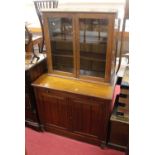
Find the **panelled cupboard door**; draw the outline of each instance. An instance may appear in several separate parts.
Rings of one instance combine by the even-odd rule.
[[[106,124],[106,119],[107,121],[106,114],[106,104],[87,99],[73,98],[69,98],[69,104],[71,105],[72,109],[72,130],[74,133],[92,137],[93,138],[101,139],[105,139],[105,135],[106,129],[105,130]]]
[[[51,126],[52,127],[67,130],[68,128],[69,123],[68,122],[68,107],[66,98],[64,97],[60,94],[53,94],[48,92],[39,94],[41,99],[39,103],[39,108],[41,112],[41,118],[43,125]]]

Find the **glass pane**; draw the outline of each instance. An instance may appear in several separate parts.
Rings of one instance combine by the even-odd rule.
[[[108,20],[106,19],[80,19],[80,62],[80,75],[86,75],[91,76],[100,77],[104,78],[105,71],[105,67],[106,61],[105,63],[106,57],[107,45],[108,27]]]
[[[56,17],[58,18],[49,18],[49,29],[51,46],[52,54],[53,69],[56,70],[67,72],[73,72],[73,43],[72,22],[72,18],[62,18]]]

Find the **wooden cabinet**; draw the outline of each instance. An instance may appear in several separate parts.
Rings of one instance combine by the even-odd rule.
[[[51,76],[45,74],[38,78],[33,84],[37,101],[37,105],[39,113],[39,117],[41,122],[42,128],[48,131],[63,135],[83,141],[98,145],[104,144],[106,143],[108,124],[109,119],[112,108],[112,103],[113,87],[109,85],[99,84],[79,81],[75,79],[69,79]]]
[[[129,123],[127,123],[127,122],[114,119],[112,120],[111,118],[110,123],[110,133],[108,141],[108,146],[109,146],[116,149],[121,150],[126,150],[129,144]]]
[[[120,77],[120,94],[117,95],[115,102],[115,104],[112,115],[111,114],[110,120],[108,144],[109,146],[115,148],[115,149],[124,150],[128,151],[129,147],[129,68],[127,65],[124,69],[124,73],[123,77]]]
[[[119,24],[117,17],[117,12],[111,11],[102,12],[97,10],[93,12],[88,10],[82,12],[70,10],[64,11],[66,10],[57,9],[55,10],[42,10],[43,12],[44,21],[45,41],[47,46],[48,56],[48,72],[53,75],[53,74],[65,76],[69,76],[77,78],[83,80],[100,81],[110,83],[112,82],[115,76],[116,55],[117,37]]]
[[[38,112],[37,112],[35,96],[34,94],[33,87],[31,85],[32,82],[38,78],[42,74],[47,72],[47,65],[46,56],[43,56],[43,54],[40,54],[39,57],[40,58],[38,62],[34,64],[30,64],[31,59],[30,59],[32,54],[28,54],[27,52],[25,63],[26,61],[25,68],[25,121],[26,125],[35,129],[39,129],[40,128],[39,123]]]
[[[39,117],[41,122],[42,128],[48,131],[63,135],[83,141],[98,145],[105,144],[107,140],[107,135],[108,123],[112,108],[112,100],[114,87],[115,69],[115,60],[117,40],[117,34],[118,28],[117,21],[117,13],[113,11],[105,11],[105,12],[98,10],[93,11],[88,10],[80,12],[76,10],[65,10],[61,9],[46,10],[42,10],[44,23],[45,41],[47,50],[48,74],[45,74],[37,79],[33,84],[39,113]]]

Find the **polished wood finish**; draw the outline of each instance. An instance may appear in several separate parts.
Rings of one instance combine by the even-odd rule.
[[[48,74],[44,74],[35,81],[34,81],[32,85],[36,87],[41,87],[46,88],[63,91],[72,93],[84,95],[89,96],[96,97],[104,99],[110,99],[111,101],[113,94],[114,86],[108,85],[110,84],[99,83],[95,83],[82,81],[75,78],[65,78],[67,77],[61,78],[63,77],[49,76]]]
[[[107,136],[108,122],[112,108],[112,104],[111,104],[113,93],[113,86],[106,84],[93,83],[81,81],[74,78],[67,79],[66,77],[62,78],[54,76],[49,76],[48,74],[44,74],[36,80],[33,84],[37,101],[37,105],[42,128],[48,131],[52,132],[83,141],[98,145],[105,144]]]
[[[53,14],[55,15],[51,15],[49,12],[45,18],[44,13],[43,15],[43,19],[45,24],[44,25],[45,38],[45,42],[47,47],[47,51],[48,65],[48,72],[52,74],[60,75],[65,76],[63,75],[69,76],[76,77],[76,58],[75,60],[76,56],[75,37],[75,24],[74,19],[72,14],[64,13],[61,14],[57,13]],[[66,18],[70,18],[72,19],[72,23],[73,31],[72,29],[73,37],[73,72],[71,73],[55,70],[54,71],[53,64],[53,60],[51,59],[53,56],[52,48],[50,44],[51,44],[50,41],[51,43],[49,31],[50,27],[49,29],[48,19],[49,17]]]
[[[116,51],[114,46],[117,46],[113,43],[117,41],[114,40],[119,38],[113,36],[119,35],[114,31],[118,31],[118,27],[116,27],[115,19],[117,18],[117,14],[116,11],[112,11],[96,10],[90,12],[90,10],[84,10],[80,11],[71,9],[64,10],[66,9],[57,8],[57,9],[50,10],[46,9],[42,9],[44,23],[45,41],[47,46],[48,60],[48,72],[55,75],[73,77],[78,78],[82,80],[94,81],[98,81],[108,83],[112,83],[114,79],[115,75],[115,62],[116,57],[115,52]],[[96,61],[97,64],[93,63],[93,68],[96,69],[101,65],[99,65],[100,59],[105,62],[105,74],[103,71],[103,77],[96,77],[95,75],[95,71],[92,72],[94,72],[91,76],[89,75],[80,75],[80,57],[81,59],[80,52],[80,40],[79,36],[80,32],[79,25],[79,20],[81,19],[108,19],[107,34],[108,32],[107,41],[106,57],[104,61],[101,56],[100,58],[96,57],[95,59],[96,54],[93,58],[88,59],[91,61]],[[73,61],[73,72],[68,74],[67,72],[60,71],[54,70],[53,65],[53,61],[52,59],[53,55],[52,46],[55,46],[51,44],[51,36],[49,30],[51,31],[51,30],[48,23],[50,18],[70,18],[72,19],[72,23],[73,45],[73,57],[70,56]],[[100,37],[101,26],[97,29],[99,30],[98,35],[100,39],[101,35]],[[60,55],[58,56],[64,56],[63,53]],[[97,48],[99,47],[99,43],[98,46],[96,43]],[[62,64],[64,60],[62,58]]]
[[[39,61],[34,64],[28,64],[31,62],[31,58],[33,54],[31,52],[31,55],[27,53],[26,52],[25,71],[25,119],[26,125],[31,127],[35,129],[39,129],[40,127],[39,122],[38,115],[36,107],[36,102],[33,89],[31,85],[31,83],[35,80],[42,74],[46,72],[47,72],[46,56],[43,56],[43,54],[38,55],[40,59],[39,60]]]
[[[114,23],[115,17],[116,16],[111,17],[111,19],[109,23],[108,29],[109,33],[108,41],[108,45],[106,57],[106,69],[105,74],[106,72],[105,77],[105,82],[109,82],[114,79],[111,78],[111,74],[114,74],[112,73],[112,69],[111,65],[114,60],[115,62],[115,57],[112,61],[113,56],[112,58],[113,47],[113,43],[114,39],[112,38],[116,38],[114,36],[114,31],[112,31],[114,27]]]
[[[51,92],[47,90],[40,93],[41,96],[39,97],[41,101],[40,103],[39,101],[39,109],[42,121],[45,126],[48,125],[60,128],[67,131],[69,123],[68,122],[67,105],[67,101],[64,95],[63,97],[61,93],[59,93]],[[43,109],[45,110],[42,110]]]
[[[122,150],[126,150],[126,152],[128,152],[129,146],[129,91],[128,70],[128,65],[125,69],[124,75],[120,83],[120,94],[116,96],[115,106],[112,114],[110,120],[109,132],[108,145],[117,149]]]
[[[41,76],[32,84],[34,88],[41,126],[44,130],[59,134],[79,140],[102,146],[106,143],[107,139],[108,123],[113,106],[112,101],[115,82],[111,82],[114,77],[115,70],[113,68],[112,63],[115,63],[115,58],[113,54],[114,45],[114,41],[113,37],[117,39],[115,31],[119,28],[115,24],[115,20],[117,17],[116,11],[101,11],[95,9],[94,11],[86,10],[79,11],[75,10],[63,10],[59,9],[42,11],[43,15],[45,37],[45,41],[47,49],[48,67],[48,73]],[[86,60],[92,61],[96,62],[92,65],[95,71],[99,74],[101,74],[101,68],[105,67],[105,72],[102,68],[103,77],[97,76],[91,76],[95,73],[86,74],[82,74],[81,71],[85,66]],[[57,68],[66,67],[66,58],[72,59],[73,63],[73,71],[72,66],[70,67],[72,71],[63,69],[58,70]],[[82,25],[82,32],[86,35],[81,40],[80,27],[80,18],[84,27],[84,32]],[[58,64],[54,65],[54,56],[58,56],[61,58]],[[80,65],[81,57],[86,58],[82,63],[83,67],[81,70]],[[95,63],[105,62],[103,66]],[[88,37],[86,31],[90,31]],[[87,25],[85,25],[87,18],[88,20]],[[81,54],[82,49],[86,50]],[[103,25],[98,25],[100,21]],[[102,54],[101,58],[98,54]],[[103,46],[105,42],[107,44],[104,46]],[[68,26],[65,28],[65,24]],[[91,72],[91,69],[87,70]]]
[[[108,118],[106,110],[106,106],[110,106],[105,104],[110,104],[105,102],[107,101],[99,101],[94,99],[94,100],[90,98],[81,98],[80,96],[78,97],[69,99],[70,106],[72,106],[72,117],[71,119],[73,124],[72,128],[73,132],[81,135],[85,135],[93,138],[106,140],[106,132],[107,120]],[[98,124],[99,122],[103,122],[99,124]]]
[[[74,80],[69,80],[64,78],[53,77],[45,75],[41,77],[36,81],[33,84],[37,101],[37,105],[39,113],[39,116],[42,128],[48,131],[52,132],[72,138],[94,144],[98,145],[102,145],[106,143],[108,124],[109,119],[112,107],[111,101],[112,97],[112,92],[110,87],[109,91],[110,93],[104,92],[104,86],[103,86],[103,91],[100,90],[98,84],[87,83],[87,84],[82,86],[80,81]],[[97,92],[94,96],[91,92],[96,85]],[[91,91],[88,89],[92,87]],[[83,86],[89,86],[87,88]],[[69,87],[74,87],[70,89]],[[109,87],[105,86],[107,88]]]
[[[94,19],[92,18],[99,19],[107,19],[109,20],[108,29],[108,37],[107,46],[106,59],[105,76],[104,80],[103,78],[94,77],[90,76],[84,76],[80,75],[78,76],[82,79],[88,79],[93,81],[94,80],[104,82],[111,82],[111,75],[110,77],[111,71],[110,73],[111,67],[111,61],[115,61],[110,59],[113,59],[111,58],[111,54],[113,42],[112,37],[113,37],[113,33],[114,21],[116,17],[115,18],[115,14],[102,14],[102,15],[98,13],[99,14],[95,13],[93,14],[87,13],[83,14],[79,13],[78,15],[77,13],[77,23],[79,23],[78,20],[81,19]],[[80,62],[80,53],[79,46],[77,43],[78,58],[77,56],[78,63],[77,70],[78,70],[78,74],[79,74]],[[75,42],[79,43],[80,42],[79,35],[79,25],[77,25],[77,41]],[[101,56],[102,60],[104,59]],[[99,47],[99,45],[96,46]]]
[[[129,125],[130,124],[119,121],[111,121],[110,124],[110,135],[108,145],[116,149],[122,150],[126,150],[127,148],[127,146],[129,142]]]

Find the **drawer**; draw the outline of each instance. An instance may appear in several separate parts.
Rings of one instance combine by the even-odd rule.
[[[63,96],[67,96],[66,93],[64,93],[60,91],[46,88],[43,88],[39,90],[39,93],[43,93],[47,95],[51,95],[54,96],[52,95],[62,97]]]
[[[82,95],[68,92],[51,89],[45,88],[36,88],[37,90],[37,92],[46,94],[47,95],[57,96],[62,97],[74,99],[80,100],[84,100],[94,102],[104,103],[108,103],[108,105],[110,101],[111,102],[110,100],[103,99],[90,96]]]

